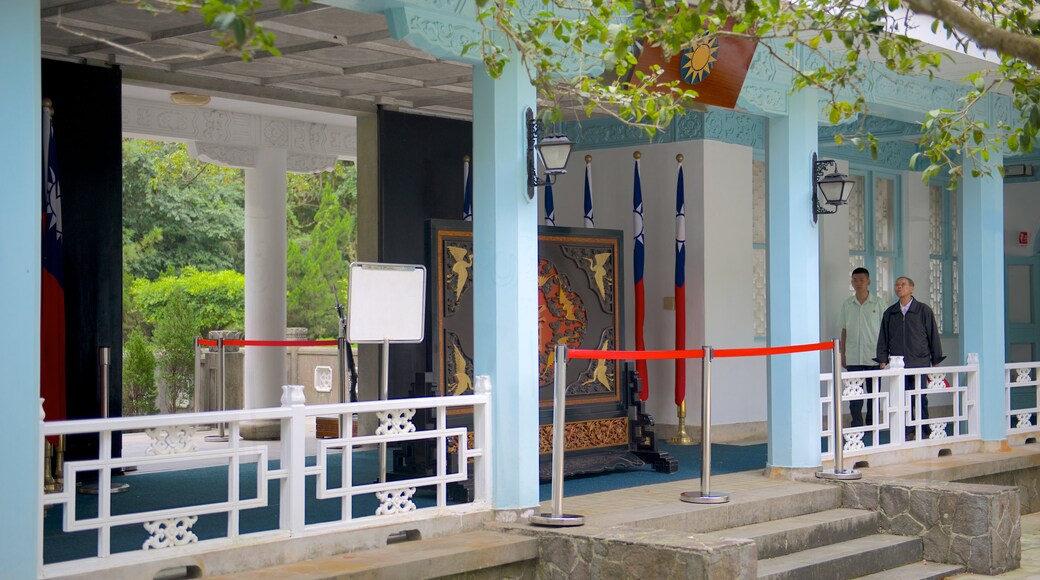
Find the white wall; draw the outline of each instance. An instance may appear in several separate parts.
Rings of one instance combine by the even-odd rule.
[[[838,321],[842,304],[851,294],[851,271],[849,267],[849,212],[847,206],[843,206],[834,214],[819,216],[820,242],[820,299],[821,303],[820,320],[820,339],[823,341],[841,337]],[[821,372],[830,372],[832,368],[832,353],[824,350],[821,354]],[[838,172],[849,174],[848,162],[841,160],[837,160]],[[863,192],[854,190],[850,195],[862,195]]]
[[[592,153],[596,227],[624,230],[625,244],[625,348],[634,347],[634,295],[632,287],[632,221],[633,151],[640,151],[646,254],[644,285],[646,300],[645,342],[648,350],[674,349],[674,310],[666,308],[666,300],[674,296],[674,263],[676,154],[684,154],[687,235],[687,348],[698,348],[707,343],[717,348],[754,347],[752,300],[751,190],[752,186],[751,148],[711,141],[687,142],[575,152],[565,175],[560,177],[554,189],[556,224],[561,226],[582,227],[584,156]],[[729,424],[765,421],[766,414],[765,363],[762,358],[717,360],[712,369],[713,424]],[[650,361],[649,371],[650,397],[647,408],[659,424],[677,424],[674,396],[674,363]],[[701,363],[692,359],[687,366],[687,425],[699,424]]]
[[[1035,248],[1039,247],[1036,240],[1040,234],[1040,182],[1009,184],[1005,186],[1004,219],[1005,241],[1005,255],[1010,256],[1026,257],[1035,255]],[[1019,247],[1017,233],[1021,231],[1029,232],[1030,242],[1027,247]]]

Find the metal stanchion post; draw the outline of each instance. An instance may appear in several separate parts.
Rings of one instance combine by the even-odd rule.
[[[680,500],[687,503],[710,504],[729,503],[729,494],[721,492],[710,493],[711,455],[711,441],[710,428],[711,406],[711,376],[710,372],[713,355],[713,346],[703,346],[704,356],[702,360],[702,460],[701,490],[699,494],[694,492],[684,492],[680,494]]]
[[[226,411],[226,389],[225,354],[224,337],[217,337],[217,373],[219,388],[220,411]],[[206,436],[205,440],[209,442],[228,442],[229,438],[225,431],[225,425],[223,421],[218,424],[218,434]]]
[[[347,360],[349,344],[347,342],[345,331],[345,325],[341,319],[339,334],[337,341],[338,359],[338,387],[340,398],[340,403],[345,403],[349,401],[347,386]],[[351,421],[351,414],[339,414],[339,429],[338,436],[343,438],[349,427],[348,421]]]
[[[530,520],[533,524],[556,527],[579,526],[584,525],[584,516],[568,514],[564,514],[562,509],[564,468],[566,389],[566,368],[567,346],[558,344],[555,351],[554,388],[552,466],[552,513],[531,516]]]
[[[202,351],[200,343],[201,337],[195,337],[194,342],[194,375],[195,379],[194,402],[194,410],[196,413],[201,412],[202,408],[200,397],[202,379],[202,368],[201,355]]]
[[[109,380],[111,360],[111,347],[99,347],[98,352],[99,380],[101,395],[101,418],[105,419],[109,418],[109,398],[110,384]],[[81,493],[93,495],[97,495],[100,491],[99,487],[97,483],[80,485],[78,488]],[[125,483],[118,483],[112,482],[110,488],[110,493],[121,493],[129,490],[129,485]]]
[[[843,460],[843,425],[842,392],[843,388],[841,374],[840,345],[840,339],[834,337],[832,353],[832,398],[833,404],[832,408],[833,424],[833,454],[834,458],[833,469],[822,469],[816,472],[816,478],[834,480],[853,480],[862,478],[861,472],[844,469]]]

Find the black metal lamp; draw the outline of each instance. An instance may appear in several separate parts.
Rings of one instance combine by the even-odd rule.
[[[849,196],[854,188],[855,182],[845,174],[838,173],[836,161],[832,160],[818,160],[815,151],[812,156],[812,171],[813,183],[812,202],[813,222],[817,223],[819,215],[836,213],[838,206],[847,204]],[[831,210],[819,204],[821,195],[828,206],[832,206]]]
[[[528,191],[528,197],[534,199],[534,187],[554,184],[557,175],[566,173],[566,166],[575,143],[564,135],[553,135],[541,136],[544,131],[543,122],[535,119],[533,111],[529,107],[525,112],[527,135]],[[536,158],[535,150],[541,159],[546,176],[545,180],[539,179],[539,173]]]

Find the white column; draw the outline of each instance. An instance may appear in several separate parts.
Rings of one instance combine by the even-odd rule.
[[[41,531],[42,517],[38,502],[42,485],[39,378],[40,364],[40,332],[42,171],[41,138],[42,124],[39,1],[19,1],[0,2],[0,104],[0,163],[4,184],[0,191],[0,269],[5,281],[0,287],[0,318],[4,323],[4,331],[0,336],[0,366],[4,374],[4,401],[0,408],[0,458],[4,475],[0,480],[0,503],[3,523],[0,527],[0,559],[3,563],[2,577],[11,578],[36,578],[41,557]]]
[[[261,148],[256,151],[256,166],[245,170],[245,336],[247,340],[284,340],[286,324],[286,185],[287,155],[284,149]],[[280,406],[281,386],[286,382],[285,349],[272,347],[247,347],[245,351],[244,388],[244,406],[248,409]]]
[[[817,94],[815,90],[802,90],[788,97],[788,116],[769,120],[767,157],[768,173],[769,265],[768,269],[769,309],[769,346],[783,346],[817,342],[820,338],[819,229],[813,222],[811,210],[812,180],[812,154],[818,145]],[[821,427],[819,398],[820,356],[814,352],[769,357],[768,431],[769,437],[767,469],[776,470],[819,467],[821,460],[820,442]]]

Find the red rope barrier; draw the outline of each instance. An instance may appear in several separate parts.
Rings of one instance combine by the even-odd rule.
[[[833,342],[828,341],[819,343],[776,347],[733,349],[723,349],[715,350],[715,358],[736,357],[764,356],[814,351],[828,350],[833,348]]]
[[[567,350],[568,359],[619,360],[648,360],[690,358],[703,358],[704,350],[660,351],[609,351],[585,349]]]
[[[619,360],[649,360],[695,358],[704,358],[704,350],[640,351],[610,351],[583,349],[567,350],[568,359]],[[819,343],[774,347],[734,349],[715,349],[714,354],[715,358],[761,356],[788,354],[802,352],[828,350],[833,348],[833,342],[828,341]]]
[[[274,341],[252,340],[225,340],[223,344],[227,346],[274,346],[278,347],[282,346],[287,347],[310,346],[337,346],[338,341],[334,339],[328,340],[302,341]],[[217,346],[217,340],[211,340],[199,339],[197,343],[201,346]]]

